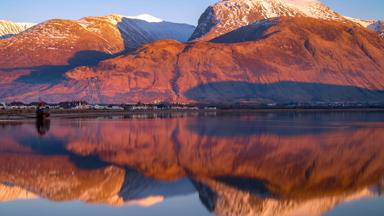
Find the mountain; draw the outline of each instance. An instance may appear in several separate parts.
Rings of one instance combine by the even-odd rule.
[[[189,25],[165,22],[148,15],[143,15],[136,17],[127,17],[116,15],[110,15],[99,17],[88,17],[78,20],[71,20],[53,19],[39,24],[7,40],[0,40],[0,89],[5,91],[0,93],[0,100],[5,99],[6,95],[15,95],[29,91],[35,92],[41,89],[58,82],[64,73],[79,66],[84,66],[95,65],[100,61],[127,52],[134,50],[143,44],[162,39],[173,39],[181,41],[186,41],[195,28]]]
[[[47,66],[66,66],[70,68],[80,65],[87,65],[97,63],[100,59],[104,59],[118,53],[128,50],[135,49],[145,43],[151,42],[155,40],[166,39],[173,39],[181,41],[186,41],[195,27],[189,25],[164,22],[147,15],[143,15],[136,17],[127,17],[116,15],[111,15],[100,17],[87,17],[80,20],[67,20],[55,19],[44,22],[37,25],[25,32],[23,32],[8,40],[0,40],[0,70],[13,71],[13,75],[19,73],[25,74],[43,67],[45,70]],[[65,71],[67,68],[49,68],[51,71],[60,69]]]
[[[0,39],[4,39],[12,37],[17,34],[24,31],[29,28],[30,28],[36,24],[32,23],[18,23],[2,20],[0,20]]]
[[[318,19],[323,19],[340,21],[344,22],[351,21],[376,31],[382,33],[376,26],[383,22],[372,20],[364,20],[342,16],[335,12],[331,9],[317,0],[221,0],[221,1],[211,6],[209,6],[199,19],[199,24],[189,40],[209,40],[260,20],[277,17],[290,16],[310,17]]]
[[[199,19],[199,24],[189,40],[209,40],[239,28],[263,19],[286,16],[302,16],[320,19],[332,19],[341,21],[346,19],[317,0],[221,0],[221,1],[211,6],[209,6]]]
[[[56,102],[76,100],[85,100],[91,103],[135,103],[139,101],[151,103],[161,101],[172,102],[234,104],[307,103],[384,103],[384,83],[384,41],[373,30],[368,30],[366,26],[379,30],[383,22],[356,20],[352,21],[336,13],[316,0],[223,0],[209,8],[200,20],[199,25],[191,38],[199,39],[184,43],[193,30],[192,26],[165,22],[149,15],[130,17],[115,15],[100,17],[87,17],[80,20],[50,20],[40,24],[7,40],[0,40],[0,101],[18,101],[31,102],[43,98],[48,102]]]
[[[145,43],[151,42],[155,40],[166,39],[173,39],[181,41],[186,41],[195,27],[183,24],[178,24],[160,21],[152,22],[157,19],[148,15],[143,15],[136,17],[126,17],[118,15],[110,15],[102,17],[87,17],[77,21],[56,19],[47,21],[35,26],[28,31],[18,35],[10,40],[4,41],[0,41],[1,58],[0,63],[0,68],[15,66],[21,67],[26,66],[67,64],[72,58],[76,58],[76,54],[86,56],[86,54],[102,55],[111,55],[122,51],[125,49],[134,49]],[[91,55],[87,57],[91,60],[94,56]],[[28,61],[31,57],[33,62]]]
[[[3,84],[0,98],[5,101],[36,101],[39,95],[50,102],[73,100],[85,100],[95,103],[127,103],[163,101],[197,103],[288,103],[292,102],[313,103],[334,103],[338,102],[355,103],[367,102],[372,103],[383,102],[384,79],[382,75],[384,70],[384,41],[374,32],[349,22],[340,22],[301,17],[283,17],[269,19],[246,26],[219,37],[209,42],[200,41],[191,43],[182,43],[175,41],[159,41],[145,45],[134,52],[103,61],[93,67],[79,67],[64,74],[55,83],[51,82],[36,81],[33,73],[29,76],[19,77],[14,81],[7,82],[9,87]]]

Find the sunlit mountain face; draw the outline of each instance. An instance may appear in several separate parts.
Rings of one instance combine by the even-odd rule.
[[[5,210],[12,205],[31,205],[42,202],[54,209],[59,205],[70,205],[73,201],[85,211],[96,207],[107,208],[111,215],[119,211],[134,214],[163,210],[172,215],[178,206],[185,204],[184,209],[202,215],[323,215],[344,204],[367,199],[380,199],[384,174],[384,151],[382,147],[384,138],[384,113],[302,113],[298,112],[252,113],[244,114],[207,112],[209,113],[133,115],[114,118],[82,119],[56,119],[40,122],[26,121],[0,122],[0,209]]]

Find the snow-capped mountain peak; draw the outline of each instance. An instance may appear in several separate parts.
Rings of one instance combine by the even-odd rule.
[[[141,15],[133,16],[126,16],[126,18],[132,19],[136,19],[145,21],[151,23],[159,23],[164,21],[160,19],[149,14],[139,14]]]
[[[5,39],[13,36],[21,32],[26,30],[26,29],[30,28],[36,24],[34,23],[18,23],[9,21],[1,20],[0,21],[0,39]]]
[[[199,24],[191,38],[191,40],[200,39],[205,40],[209,40],[221,35],[229,32],[262,19],[286,16],[302,16],[323,19],[344,20],[346,19],[317,0],[221,0],[221,1],[209,7],[200,18]]]

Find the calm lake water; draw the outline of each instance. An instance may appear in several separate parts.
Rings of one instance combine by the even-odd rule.
[[[384,215],[384,199],[382,195],[384,184],[384,113],[367,112],[325,113],[320,112],[222,113],[209,112],[205,113],[134,115],[109,118],[53,119],[40,122],[29,120],[0,122],[0,216],[51,215],[91,216],[144,215],[181,215],[185,216],[212,215],[359,215]]]

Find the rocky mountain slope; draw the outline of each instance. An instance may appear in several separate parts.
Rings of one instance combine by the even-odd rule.
[[[4,39],[12,37],[15,35],[28,29],[35,25],[34,23],[18,23],[2,20],[0,20],[0,39]]]
[[[306,102],[310,103],[323,102],[383,102],[384,41],[374,32],[353,24],[301,17],[275,18],[252,24],[229,33],[208,42],[197,42],[184,44],[176,41],[160,41],[146,45],[135,52],[105,61],[93,67],[80,67],[66,73],[57,84],[37,90],[31,89],[23,93],[13,94],[7,89],[2,90],[2,98],[8,100],[36,101],[38,95],[52,102],[75,99],[98,103],[103,102],[109,103],[130,102],[153,102],[157,100],[175,102],[220,103],[275,103]],[[12,82],[13,88],[22,82]],[[32,85],[34,89],[40,85]]]

